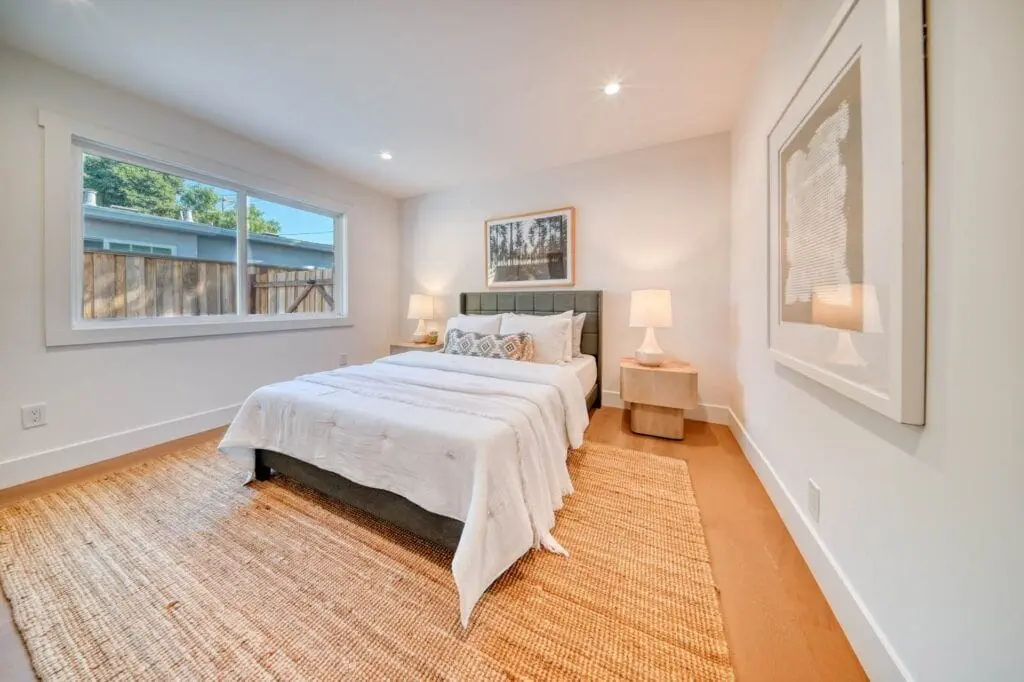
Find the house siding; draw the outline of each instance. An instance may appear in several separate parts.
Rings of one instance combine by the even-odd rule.
[[[88,238],[97,238],[144,243],[162,246],[174,246],[176,256],[186,258],[200,258],[197,235],[169,230],[155,229],[142,225],[110,221],[86,217],[84,224],[84,235]]]
[[[233,230],[147,215],[103,207],[86,206],[84,213],[84,237],[128,241],[161,246],[173,246],[177,257],[211,261],[235,262],[236,248],[235,234]],[[250,234],[248,252],[250,262],[268,266],[292,268],[332,268],[334,262],[333,249],[328,245],[260,234]]]

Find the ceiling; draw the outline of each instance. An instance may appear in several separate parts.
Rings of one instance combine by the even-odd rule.
[[[730,129],[764,45],[765,27],[774,17],[774,0],[0,0],[0,41],[171,106],[401,197]],[[620,78],[623,90],[612,98],[602,93],[602,84]],[[394,159],[385,162],[376,155],[386,149]]]

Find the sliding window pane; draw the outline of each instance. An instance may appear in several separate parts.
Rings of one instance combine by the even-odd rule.
[[[165,172],[86,152],[83,159],[83,253],[82,312],[85,319],[105,319],[232,314],[236,313],[236,192]]]
[[[248,226],[248,254],[249,308],[251,313],[265,315],[331,312],[335,309],[333,281],[335,244],[335,217],[254,197],[249,197],[247,210]]]

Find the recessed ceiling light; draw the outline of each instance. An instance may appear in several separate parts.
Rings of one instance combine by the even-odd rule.
[[[378,156],[383,160],[391,160],[393,157],[391,153],[387,151],[381,151]]]
[[[606,84],[603,88],[604,93],[607,95],[614,95],[618,93],[621,89],[621,83],[613,81]]]

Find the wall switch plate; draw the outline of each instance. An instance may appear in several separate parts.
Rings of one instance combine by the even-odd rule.
[[[25,429],[38,427],[46,424],[46,403],[37,404],[22,406],[21,410],[22,426]]]
[[[339,357],[339,367],[344,367],[348,365],[347,353],[342,353]]]
[[[821,492],[819,487],[812,479],[808,479],[808,511],[812,520],[817,524],[820,520],[820,508]]]

